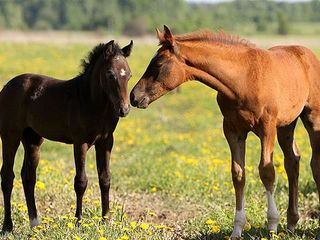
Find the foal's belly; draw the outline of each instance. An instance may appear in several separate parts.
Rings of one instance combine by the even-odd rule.
[[[63,107],[59,108],[50,103],[45,106],[39,101],[38,103],[31,103],[29,106],[26,118],[26,125],[34,130],[38,134],[43,137],[50,140],[57,141],[65,143],[72,143],[72,139],[70,131],[70,127],[68,123],[67,108]]]
[[[307,101],[309,93],[309,87],[305,80],[301,78],[299,79],[294,79],[293,77],[292,81],[281,87],[280,88],[279,95],[276,102],[278,111],[277,118],[277,127],[285,126],[289,124],[299,117]]]
[[[63,131],[63,129],[60,129],[56,126],[51,126],[48,128],[45,126],[37,124],[29,124],[28,128],[29,127],[32,128],[37,134],[49,140],[65,143],[69,144],[73,143],[72,137],[69,135],[67,130]]]

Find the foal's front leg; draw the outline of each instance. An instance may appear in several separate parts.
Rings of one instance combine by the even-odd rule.
[[[276,126],[270,121],[265,124],[262,128],[261,134],[259,135],[261,142],[261,158],[259,166],[259,174],[262,181],[266,189],[266,193],[268,205],[267,215],[268,223],[268,230],[271,231],[277,232],[277,225],[279,221],[279,215],[274,198],[273,193],[274,195],[275,172],[272,158],[276,132]]]
[[[99,180],[99,184],[101,193],[101,195],[102,217],[105,217],[109,210],[109,200],[110,178],[111,180],[110,173],[110,160],[111,152],[113,144],[113,136],[111,133],[107,138],[106,140],[100,141],[95,144],[96,154],[96,161]]]
[[[86,189],[88,180],[86,175],[85,168],[85,161],[86,155],[88,148],[88,144],[84,143],[80,143],[82,144],[74,144],[74,155],[75,159],[76,175],[74,179],[74,188],[76,193],[77,203],[76,208],[76,212],[75,217],[79,220],[77,221],[81,220],[82,214],[82,201],[84,193]]]
[[[245,211],[244,206],[244,197],[245,175],[245,143],[247,135],[247,131],[240,130],[236,125],[224,119],[224,126],[223,124],[224,132],[225,136],[228,142],[231,152],[232,161],[231,164],[231,168],[233,184],[235,189],[236,203],[236,208],[234,220],[234,228],[232,233],[231,238],[232,239],[241,237],[242,231],[246,221]]]

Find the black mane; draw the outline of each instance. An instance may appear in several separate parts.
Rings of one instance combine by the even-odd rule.
[[[123,55],[122,51],[118,44],[113,42],[114,41],[111,41],[107,43],[101,43],[95,46],[88,54],[86,58],[81,60],[81,64],[82,70],[79,75],[81,75],[89,71],[90,68],[95,64],[97,60],[101,55],[102,54],[107,54],[107,46],[108,48],[111,44],[113,45],[112,50],[112,52],[109,52],[109,55],[114,56],[119,55]]]

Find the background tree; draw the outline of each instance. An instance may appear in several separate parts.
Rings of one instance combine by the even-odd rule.
[[[160,27],[164,24],[170,25],[176,33],[187,32],[202,28],[208,28],[214,30],[223,29],[229,31],[248,34],[257,32],[287,34],[289,27],[291,32],[299,33],[296,26],[303,30],[308,28],[310,32],[320,33],[320,14],[320,0],[313,0],[306,2],[280,2],[265,0],[254,1],[250,0],[236,0],[229,2],[223,2],[216,4],[194,3],[181,0],[99,0],[0,0],[0,28],[15,29],[46,30],[50,29],[65,30],[87,30],[91,31],[100,30],[116,33],[129,33],[138,35],[153,32],[155,27]],[[291,23],[294,27],[290,28]]]
[[[289,32],[289,28],[287,19],[285,15],[281,12],[279,12],[278,15],[278,34],[283,35],[287,35]]]

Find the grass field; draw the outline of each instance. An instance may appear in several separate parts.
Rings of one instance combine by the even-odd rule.
[[[21,146],[16,157],[13,203],[14,232],[4,238],[9,239],[122,239],[228,239],[231,233],[235,203],[230,171],[229,150],[222,131],[222,118],[215,100],[216,92],[196,82],[191,82],[184,85],[179,94],[169,94],[151,105],[147,110],[132,109],[128,117],[121,120],[116,130],[114,147],[111,166],[112,176],[111,192],[112,208],[108,221],[103,224],[100,217],[100,195],[95,167],[94,150],[90,150],[87,159],[87,171],[89,182],[84,201],[84,218],[81,227],[74,227],[75,194],[73,188],[74,167],[72,146],[48,141],[43,144],[41,159],[38,169],[38,179],[36,187],[36,200],[42,224],[31,231],[29,225],[20,175],[23,153]],[[80,71],[79,66],[80,61],[93,46],[79,44],[67,45],[0,43],[0,80],[2,85],[15,75],[26,72],[40,73],[63,79],[70,79]],[[277,174],[276,189],[276,200],[281,216],[278,235],[274,239],[313,239],[317,234],[318,197],[309,166],[310,148],[306,132],[300,122],[296,130],[296,138],[302,154],[299,183],[300,187],[299,201],[301,218],[298,225],[297,235],[291,235],[285,231],[288,186],[281,153],[277,144],[274,159]],[[258,139],[250,133],[247,143],[247,170],[246,197],[247,224],[243,235],[243,239],[264,239],[267,235],[266,222],[266,201],[263,186],[259,178],[258,169],[260,146]],[[133,74],[129,90],[136,83],[154,53],[156,46],[140,46],[135,46],[129,61]],[[0,204],[0,218],[3,219],[3,202],[1,193]],[[315,50],[320,57],[319,49]]]

